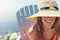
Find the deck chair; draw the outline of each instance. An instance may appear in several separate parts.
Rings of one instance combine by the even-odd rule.
[[[27,32],[29,28],[30,28],[33,23],[26,20],[26,17],[30,16],[38,12],[37,5],[28,5],[30,6],[26,6],[22,8],[19,10],[18,11],[16,14],[17,16],[18,24],[20,28],[20,32],[22,37],[22,40],[29,40],[28,37],[28,36]]]

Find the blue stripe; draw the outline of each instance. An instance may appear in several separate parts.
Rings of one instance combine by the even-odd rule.
[[[29,6],[31,15],[35,14],[33,12],[33,6],[31,5]]]
[[[30,16],[29,15],[29,10],[27,5],[25,8],[26,17]]]
[[[38,11],[38,9],[37,5],[34,5],[35,13],[39,12]]]

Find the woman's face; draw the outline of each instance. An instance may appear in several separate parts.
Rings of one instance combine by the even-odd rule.
[[[42,20],[43,26],[48,27],[46,28],[51,28],[55,21],[56,17],[42,17]]]

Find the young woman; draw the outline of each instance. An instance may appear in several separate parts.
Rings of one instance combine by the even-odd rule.
[[[37,22],[40,27],[40,31],[37,31],[37,36],[39,40],[53,40],[54,38],[57,39],[57,36],[56,38],[54,37],[58,35],[54,35],[56,34],[54,27],[56,26],[57,20],[59,18],[53,17],[42,17],[37,19],[39,20]]]
[[[38,7],[39,10],[38,13],[31,16],[27,18],[28,20],[32,21],[36,21],[36,24],[31,27],[28,31],[29,40],[57,40],[58,38],[57,32],[56,32],[55,28],[58,26],[60,26],[59,23],[60,25],[59,19],[60,21],[59,15],[60,17],[60,12],[58,12],[58,6],[56,2],[57,1],[51,0],[45,0],[39,4]]]

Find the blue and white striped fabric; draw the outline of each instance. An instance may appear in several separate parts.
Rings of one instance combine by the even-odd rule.
[[[29,5],[31,6],[26,6],[23,8],[22,8],[18,11],[16,15],[17,15],[18,23],[20,27],[20,24],[23,28],[24,26],[24,24],[28,25],[26,24],[28,24],[26,20],[26,17],[30,16],[38,12],[37,5]],[[24,23],[24,22],[25,22],[25,23]]]
[[[26,17],[30,16],[38,12],[37,5],[32,5],[28,6],[24,6],[26,7],[20,9],[17,13],[16,15],[17,15],[18,24],[20,28],[20,32],[21,34],[22,40],[28,40],[29,39],[27,33],[27,31],[31,24],[32,26],[33,24],[33,22],[30,22],[26,20]]]

